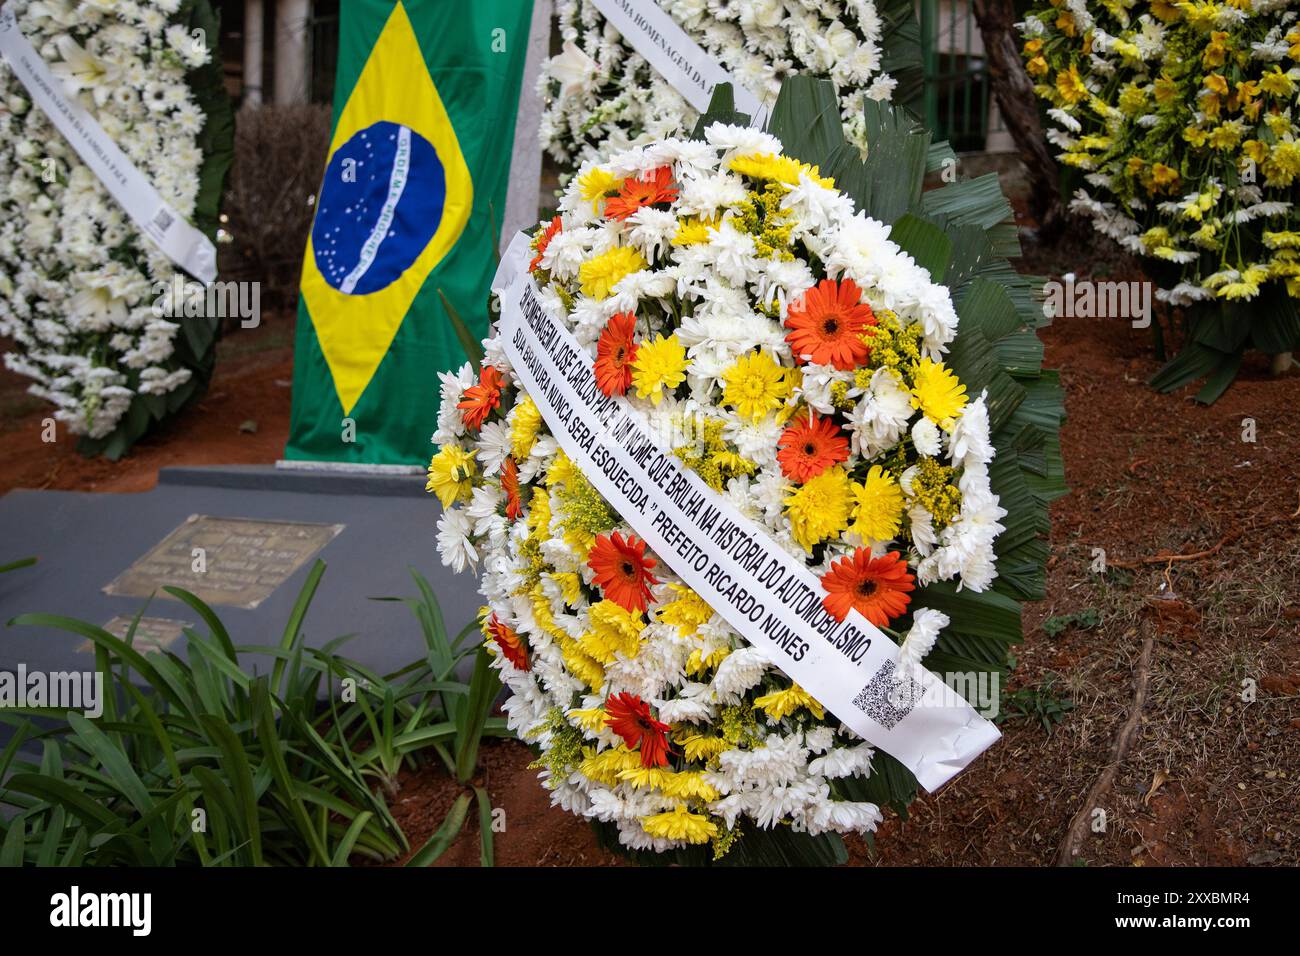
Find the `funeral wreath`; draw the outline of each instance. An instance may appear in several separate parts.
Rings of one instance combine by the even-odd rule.
[[[921,193],[923,174],[952,154],[888,105],[866,104],[861,124],[871,148],[867,162],[843,137],[831,83],[798,78],[785,84],[767,132],[736,124],[723,95],[690,139],[668,137],[587,163],[532,239],[529,269],[545,313],[571,332],[592,361],[598,390],[639,408],[663,447],[821,580],[824,612],[839,620],[854,609],[901,645],[901,668],[1001,672],[1020,633],[1019,603],[1042,592],[1047,501],[1063,489],[1056,437],[1062,413],[1055,375],[1043,372],[1031,288],[1005,262],[1016,242],[995,176]],[[443,563],[481,574],[482,633],[511,696],[505,707],[512,730],[539,750],[537,768],[556,805],[593,821],[608,841],[644,858],[689,862],[836,861],[844,858],[839,834],[872,832],[886,803],[903,808],[916,790],[909,771],[859,737],[740,634],[652,552],[560,446],[513,369],[500,338],[488,339],[480,365],[442,374],[441,408],[427,486],[443,503],[437,538]]]
[[[1278,355],[1300,347],[1300,235],[1293,211],[1300,168],[1300,147],[1293,112],[1300,81],[1300,28],[1295,10],[1274,2],[1106,4],[1057,0],[1031,9],[1023,24],[1025,65],[1057,128],[1048,133],[1063,164],[1076,170],[1083,179],[1070,205],[1099,231],[1145,261],[1160,286],[1159,299],[1187,309],[1187,344],[1152,382],[1166,391],[1208,375],[1199,399],[1213,402],[1233,380],[1244,350],[1251,347]]]
[[[172,288],[177,268],[132,222],[0,57],[0,332],[14,341],[4,358],[6,367],[33,380],[29,391],[54,405],[53,416],[80,438],[82,451],[119,456],[152,425],[203,392],[211,371],[216,330],[212,321],[165,318],[155,306],[161,288]],[[174,210],[214,237],[222,182],[231,157],[232,121],[219,67],[207,45],[217,37],[218,20],[207,0],[78,3],[71,0],[9,0],[19,28],[71,97],[75,97]]]

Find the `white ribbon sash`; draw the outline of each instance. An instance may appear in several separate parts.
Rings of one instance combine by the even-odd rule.
[[[767,111],[759,97],[747,89],[678,25],[671,16],[651,0],[591,0],[605,18],[650,65],[699,113],[706,112],[715,87],[720,83],[729,83],[733,86],[735,109],[751,116],[751,126],[761,126],[765,121]]]
[[[155,243],[172,261],[206,285],[216,278],[216,249],[206,236],[184,219],[158,192],[80,103],[66,95],[64,88],[20,30],[13,10],[7,7],[0,11],[0,53],[39,107],[145,235]]]
[[[922,786],[933,792],[1000,737],[998,730],[934,674],[919,668],[909,676],[898,671],[899,646],[854,610],[842,623],[826,613],[821,603],[826,594],[815,574],[656,442],[644,417],[623,398],[605,396],[596,385],[591,358],[565,327],[548,316],[526,265],[530,255],[528,235],[519,234],[508,249],[492,285],[501,298],[500,337],[515,372],[562,448],[600,493],[664,562],[750,643],[864,739],[894,756],[913,772]]]

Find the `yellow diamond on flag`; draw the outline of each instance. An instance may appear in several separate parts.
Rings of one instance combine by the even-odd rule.
[[[403,5],[399,1],[386,23],[336,124],[304,262],[302,294],[345,415],[350,413],[381,363],[424,281],[461,237],[473,203],[473,184],[462,151]]]

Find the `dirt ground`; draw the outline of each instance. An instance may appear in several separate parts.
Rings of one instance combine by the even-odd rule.
[[[203,400],[138,443],[127,456],[115,463],[103,458],[88,459],[75,452],[76,439],[59,426],[55,443],[43,442],[48,405],[26,393],[29,380],[0,368],[0,495],[17,487],[112,492],[141,492],[155,486],[159,468],[175,465],[237,464],[271,463],[281,457],[288,436],[292,366],[292,321],[286,316],[273,316],[254,329],[228,330],[218,345],[218,360],[213,382]],[[0,338],[0,352],[7,350],[8,342]]]
[[[1048,367],[1061,368],[1069,417],[1062,436],[1070,494],[1054,504],[1048,599],[1025,610],[1025,636],[1003,714],[1004,738],[938,794],[917,800],[906,823],[888,813],[871,853],[863,841],[851,841],[852,863],[866,865],[1050,865],[1072,817],[1109,759],[1113,742],[1130,711],[1141,644],[1153,637],[1147,698],[1131,750],[1098,808],[1106,812],[1104,832],[1088,832],[1076,862],[1091,865],[1286,865],[1300,860],[1300,373],[1271,379],[1264,356],[1248,359],[1236,384],[1211,408],[1192,402],[1195,385],[1172,395],[1155,394],[1144,381],[1158,367],[1148,335],[1120,320],[1060,319],[1044,332]],[[287,436],[291,363],[289,322],[271,322],[255,332],[235,332],[225,342],[213,388],[199,410],[147,440],[120,463],[83,461],[64,437],[50,446],[40,442],[41,405],[23,396],[21,381],[0,372],[0,492],[17,486],[139,492],[153,485],[160,465],[275,461]],[[565,866],[615,863],[580,820],[550,807],[522,744],[494,741],[484,746],[482,781],[504,813],[505,829],[496,839],[497,864]],[[432,766],[404,777],[393,811],[416,847],[441,823],[457,788]],[[1115,277],[1134,267],[1070,239],[1026,257],[1026,272]],[[477,864],[477,822],[471,812],[465,831],[439,864]],[[1107,571],[1099,572],[1096,549],[1104,549]]]

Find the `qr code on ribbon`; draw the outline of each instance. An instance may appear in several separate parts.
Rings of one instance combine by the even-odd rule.
[[[169,230],[174,220],[168,209],[164,207],[157,210],[153,219],[153,224],[160,230],[164,232]]]
[[[923,685],[906,674],[898,674],[895,662],[887,661],[853,700],[853,704],[868,716],[886,728],[891,729],[908,715],[924,694]]]

